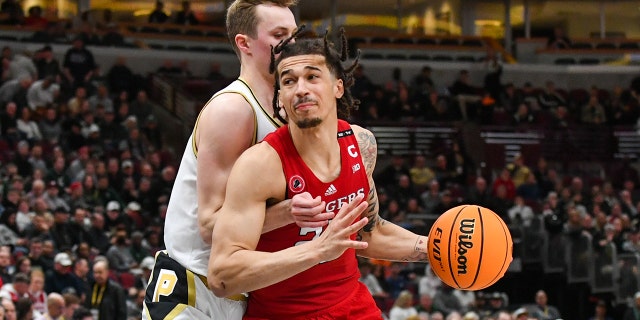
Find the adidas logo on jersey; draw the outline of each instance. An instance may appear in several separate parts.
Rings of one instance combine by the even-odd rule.
[[[337,190],[333,184],[331,184],[328,188],[325,193],[325,196],[329,196],[334,194],[338,191]]]

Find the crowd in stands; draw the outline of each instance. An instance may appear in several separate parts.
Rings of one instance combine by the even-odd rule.
[[[76,30],[87,30],[74,38],[62,61],[57,61],[48,45],[29,56],[3,47],[0,86],[0,246],[0,319],[43,319],[64,315],[65,319],[86,319],[92,316],[90,309],[99,309],[100,319],[138,319],[155,252],[163,248],[163,222],[177,168],[175,156],[167,151],[145,78],[132,72],[122,57],[104,73],[85,44],[105,41],[107,32],[95,37],[86,14],[75,20]],[[471,203],[488,207],[500,215],[511,226],[527,226],[537,217],[544,220],[547,233],[590,234],[595,250],[612,243],[618,252],[640,253],[640,179],[633,163],[623,160],[598,181],[567,172],[542,158],[526,159],[520,154],[506,166],[482,176],[466,151],[464,141],[456,141],[429,158],[419,153],[411,157],[396,155],[375,174],[382,218],[426,234],[428,222],[414,216],[437,215],[461,203]],[[470,83],[468,70],[461,70],[458,79],[444,90],[436,88],[428,65],[413,79],[403,79],[399,68],[388,83],[376,83],[368,78],[365,67],[357,68],[353,95],[362,101],[353,121],[365,124],[378,121],[394,123],[471,121],[487,125],[524,125],[539,124],[561,127],[575,125],[635,125],[638,119],[640,81],[608,91],[598,88],[557,89],[550,81],[541,90],[528,83],[521,87],[501,83],[501,61],[490,52],[485,62],[486,76],[483,84]],[[469,292],[454,290],[441,283],[425,265],[360,260],[361,280],[366,284],[389,319],[552,319],[575,316],[571,305],[549,306],[547,294],[558,294],[542,287],[532,288],[531,301],[515,301],[507,293],[495,291]],[[40,7],[31,7],[26,18],[14,0],[5,0],[0,9],[7,24],[45,25]],[[640,313],[640,293],[630,305],[614,312],[613,301],[597,300],[586,316],[607,313],[620,317]],[[175,77],[190,77],[187,61],[177,66],[168,61],[157,72]],[[175,23],[194,25],[199,23],[186,1]],[[148,22],[165,23],[171,20],[159,0]],[[219,64],[212,63],[211,81],[224,79]],[[103,24],[106,31],[116,22]]]
[[[399,68],[394,69],[390,81],[386,83],[375,83],[369,79],[364,65],[355,72],[356,83],[353,90],[361,101],[360,111],[354,116],[357,120],[365,122],[394,121],[420,122],[425,121],[443,122],[460,121],[472,121],[482,125],[513,126],[541,126],[555,128],[564,128],[583,125],[610,126],[623,126],[636,125],[640,112],[640,76],[629,83],[619,83],[611,90],[600,88],[595,84],[590,88],[559,88],[550,80],[538,86],[526,81],[522,87],[501,81],[502,68],[500,60],[490,51],[485,62],[481,62],[487,67],[482,70],[484,83],[472,83],[469,70],[460,70],[456,80],[441,87],[436,87],[432,78],[432,68],[428,65],[423,67],[420,73],[412,79],[404,79]]]

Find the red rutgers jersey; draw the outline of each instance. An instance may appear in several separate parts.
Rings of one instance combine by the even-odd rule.
[[[354,291],[358,289],[360,275],[354,249],[348,249],[343,255],[334,260],[321,263],[316,266],[277,284],[250,293],[246,316],[250,318],[277,319],[288,319],[307,316],[326,310],[351,297]],[[293,143],[287,126],[282,127],[263,139],[277,151],[280,157],[287,182],[286,198],[290,199],[296,194],[307,191],[314,197],[320,195],[326,204],[326,211],[337,213],[340,207],[360,194],[368,195],[369,187],[366,171],[362,161],[357,141],[349,124],[339,119],[338,126],[338,137],[341,153],[341,171],[339,177],[332,181],[326,183],[319,180],[303,161]],[[294,224],[290,224],[262,235],[256,249],[258,251],[274,252],[304,243],[320,236],[324,228],[301,228]],[[373,300],[369,299],[373,306],[374,310],[378,310]],[[355,239],[355,234],[350,238]]]

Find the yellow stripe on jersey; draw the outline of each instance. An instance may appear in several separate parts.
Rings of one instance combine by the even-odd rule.
[[[174,309],[165,316],[164,320],[172,320],[174,319],[182,313],[187,307],[187,305],[182,304],[178,304]]]
[[[187,269],[186,272],[188,288],[188,305],[195,308],[196,296],[196,286],[194,277],[194,273]]]

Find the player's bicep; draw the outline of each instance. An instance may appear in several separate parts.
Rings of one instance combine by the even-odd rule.
[[[240,157],[234,166],[228,180],[224,204],[218,214],[212,238],[212,242],[218,250],[229,250],[234,251],[242,249],[253,250],[257,245],[262,229],[266,213],[266,204],[267,200],[274,198],[274,181],[279,181],[277,174],[282,169],[272,168],[274,161],[268,160],[272,158],[268,153],[267,146],[261,144],[251,148]]]
[[[196,154],[197,160],[197,185],[199,212],[199,221],[205,212],[207,216],[218,210],[223,204],[227,181],[232,167],[239,156],[252,144],[253,120],[251,112],[247,107],[235,104],[235,108],[225,107],[224,95],[211,102],[201,114],[194,137],[195,141],[194,145],[190,146]]]

